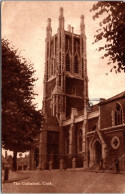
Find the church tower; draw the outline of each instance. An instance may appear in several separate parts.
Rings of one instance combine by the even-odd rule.
[[[48,23],[46,29],[46,35],[45,62],[44,82],[43,101],[43,114],[44,118],[43,127],[41,131],[40,137],[39,150],[39,169],[48,169],[48,165],[49,161],[53,161],[53,168],[59,168],[60,154],[62,157],[64,150],[64,137],[62,120],[67,120],[71,118],[72,109],[86,113],[86,105],[88,101],[88,81],[87,74],[86,45],[85,26],[84,21],[84,17],[82,14],[80,24],[80,35],[74,33],[74,28],[69,25],[67,32],[64,28],[64,17],[63,8],[61,7],[59,11],[59,17],[58,22],[59,22],[57,34],[56,33],[53,37],[52,33],[51,20],[52,19],[48,18]],[[67,145],[70,147],[72,145]]]
[[[72,26],[68,25],[68,31],[65,31],[64,27],[64,23],[63,8],[60,8],[59,23],[58,32],[53,37],[52,35],[51,18],[48,19],[48,24],[46,30],[46,48],[45,63],[44,86],[43,109],[44,114],[49,116],[56,117],[59,121],[61,111],[65,117],[65,118],[70,117],[72,107],[73,108],[77,108],[79,112],[84,106],[84,99],[88,98],[87,83],[87,78],[86,55],[86,38],[85,33],[84,16],[81,16],[80,31],[80,35],[75,34]]]

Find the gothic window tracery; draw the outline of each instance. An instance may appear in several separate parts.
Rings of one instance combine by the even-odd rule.
[[[117,103],[116,102],[115,115],[115,125],[119,125],[123,123],[123,112],[121,104]]]
[[[74,40],[74,49],[75,53],[77,51],[80,55],[80,39],[76,38]]]
[[[70,71],[70,57],[68,53],[66,56],[66,71]]]
[[[79,63],[78,60],[78,56],[76,54],[74,61],[74,72],[77,73],[78,73],[78,67]]]
[[[65,48],[66,52],[69,51],[71,52],[72,48],[72,40],[71,36],[67,35],[66,34],[65,41]]]

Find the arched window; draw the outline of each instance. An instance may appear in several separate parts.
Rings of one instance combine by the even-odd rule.
[[[76,54],[74,61],[74,72],[77,73],[78,73],[78,63],[79,65],[78,60],[78,56]]]
[[[123,123],[123,115],[122,106],[118,103],[116,103],[115,114],[115,125],[119,125]]]
[[[68,53],[66,56],[66,71],[70,71],[70,57]]]
[[[82,129],[80,129],[81,130],[78,130],[77,140],[78,150],[77,148],[78,152],[81,152],[82,150]]]

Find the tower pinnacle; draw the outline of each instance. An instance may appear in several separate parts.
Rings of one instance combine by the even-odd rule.
[[[84,35],[85,31],[85,26],[84,19],[84,15],[81,15],[80,19],[81,19],[80,27],[81,33],[83,33]]]
[[[51,18],[48,18],[47,23],[48,21],[48,27],[51,27]]]
[[[59,12],[60,13],[59,18],[59,29],[64,29],[64,21],[63,12],[63,8],[61,6]]]
[[[60,16],[63,17],[63,7],[60,7],[60,11],[59,9],[60,13]]]
[[[84,15],[81,15],[80,19],[81,17],[81,24],[84,25]]]
[[[46,35],[47,38],[51,37],[52,35],[51,20],[51,18],[48,18],[47,22]]]

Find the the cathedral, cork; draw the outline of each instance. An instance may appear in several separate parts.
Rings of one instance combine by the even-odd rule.
[[[88,89],[87,61],[86,52],[86,39],[84,19],[83,14],[80,18],[80,34],[75,34],[73,27],[69,26],[67,32],[64,28],[64,17],[63,8],[60,8],[59,12],[58,27],[56,35],[52,35],[51,18],[48,19],[48,24],[46,29],[45,66],[44,78],[43,105],[42,113],[44,117],[39,137],[39,141],[36,145],[36,148],[30,152],[30,169],[42,170],[51,168],[52,169],[73,168],[91,169],[95,166],[98,166],[101,160],[103,160],[103,169],[110,169],[114,168],[112,164],[116,158],[119,158],[120,170],[125,170],[125,91],[119,94],[106,100],[101,98],[97,105],[89,105]]]

